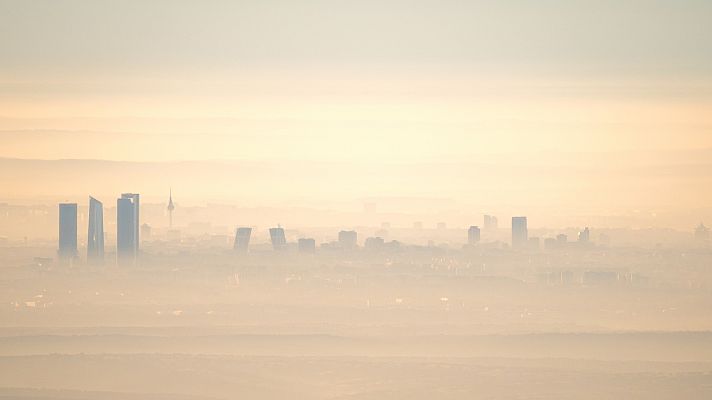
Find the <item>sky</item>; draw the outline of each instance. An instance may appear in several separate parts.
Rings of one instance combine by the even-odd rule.
[[[453,198],[466,204],[506,204],[525,209],[527,204],[610,209],[659,206],[708,207],[712,200],[712,45],[712,4],[708,1],[357,1],[151,1],[0,1],[0,157],[5,165],[0,174],[5,199],[116,191],[130,186],[156,196],[177,185],[186,198],[247,199],[254,203],[279,196],[285,203],[299,198],[344,199],[390,196]],[[130,181],[115,167],[104,182],[86,180],[87,165],[71,167],[59,185],[46,159],[118,162],[133,171],[158,163]],[[172,173],[180,162],[191,162],[191,179]]]

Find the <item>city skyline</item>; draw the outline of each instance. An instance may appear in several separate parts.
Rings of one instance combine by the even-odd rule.
[[[0,0],[0,400],[286,400],[470,400],[688,400],[712,398],[712,0]]]

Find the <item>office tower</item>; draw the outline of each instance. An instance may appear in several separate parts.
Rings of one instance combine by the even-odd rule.
[[[138,255],[139,247],[139,194],[121,194],[121,198],[117,199],[117,262],[124,264],[135,262]]]
[[[383,238],[379,237],[368,237],[365,241],[364,245],[365,249],[370,251],[382,249],[384,246],[385,242]]]
[[[338,235],[338,241],[341,248],[346,249],[353,249],[357,247],[357,231],[340,231]]]
[[[87,243],[87,263],[100,264],[104,262],[104,245],[103,210],[103,203],[90,196],[89,201],[88,236]]]
[[[59,242],[58,255],[60,260],[71,260],[77,256],[77,203],[61,203],[59,206]]]
[[[127,198],[132,200],[134,217],[134,246],[136,255],[138,255],[140,244],[140,238],[139,234],[140,226],[140,220],[139,215],[140,207],[139,194],[129,193],[122,194],[122,198]]]
[[[556,236],[556,238],[557,244],[561,247],[563,247],[567,245],[568,238],[567,235],[564,234],[560,234]]]
[[[234,250],[242,252],[247,252],[248,250],[251,234],[252,228],[246,227],[240,227],[236,229],[236,234],[234,242],[234,247],[233,245]]]
[[[314,253],[316,248],[315,244],[315,240],[312,238],[302,238],[298,239],[298,248],[299,252],[308,253]]]
[[[286,239],[284,229],[280,227],[275,228],[269,228],[269,232],[271,240],[274,250],[282,250],[286,248]]]
[[[527,218],[522,216],[518,217],[512,217],[512,248],[523,248],[526,246],[528,239]]]
[[[498,226],[498,222],[497,217],[489,215],[484,215],[484,229],[487,231],[492,231],[497,230]]]
[[[588,227],[586,227],[583,231],[579,232],[578,237],[578,241],[581,243],[589,243],[590,239],[590,231]]]
[[[172,229],[173,227],[173,212],[175,208],[175,207],[172,200],[172,189],[169,189],[169,202],[167,208],[169,215],[169,228]]]
[[[471,226],[468,230],[468,243],[469,245],[473,245],[477,244],[480,240],[480,228],[477,226]]]

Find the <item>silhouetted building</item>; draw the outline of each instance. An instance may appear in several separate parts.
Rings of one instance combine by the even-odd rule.
[[[175,208],[174,204],[172,200],[172,189],[169,189],[169,202],[167,208],[168,214],[169,212],[169,228],[172,229],[173,227],[173,212]]]
[[[498,221],[497,217],[489,215],[484,215],[484,229],[487,231],[493,231],[497,230],[498,226]]]
[[[568,239],[567,235],[565,234],[560,234],[556,236],[556,240],[559,247],[564,247],[567,245]]]
[[[304,253],[314,253],[316,248],[315,241],[313,238],[302,238],[298,239],[298,251]]]
[[[383,248],[385,242],[383,238],[379,237],[368,237],[365,241],[364,246],[366,250],[371,251],[379,250]]]
[[[103,216],[103,203],[90,196],[89,201],[88,232],[87,245],[87,262],[94,264],[102,264],[104,261],[104,239]]]
[[[477,226],[471,226],[468,230],[468,243],[469,245],[473,245],[477,244],[480,240],[481,233],[480,232],[480,228]]]
[[[579,243],[586,244],[590,242],[590,231],[588,227],[585,228],[585,229],[578,233],[578,239]]]
[[[274,250],[282,250],[286,248],[286,239],[284,229],[280,227],[275,228],[270,228],[269,231],[271,242]]]
[[[346,249],[351,249],[356,248],[357,244],[357,231],[340,231],[338,235],[338,241],[341,248]]]
[[[519,217],[512,217],[512,248],[522,248],[526,246],[528,239],[527,217],[521,216]]]
[[[704,224],[700,223],[695,230],[695,239],[700,242],[707,242],[710,238],[710,229],[705,226]]]
[[[59,237],[58,256],[60,260],[71,260],[77,256],[77,203],[61,203],[59,206]]]
[[[140,230],[141,234],[141,238],[145,241],[149,240],[151,237],[152,230],[151,226],[146,223],[145,223],[141,225]]]
[[[248,251],[252,228],[248,227],[240,227],[236,229],[236,232],[233,249],[242,252],[246,252]]]
[[[135,262],[138,256],[139,246],[139,194],[122,194],[121,198],[117,199],[117,262],[124,264]]]

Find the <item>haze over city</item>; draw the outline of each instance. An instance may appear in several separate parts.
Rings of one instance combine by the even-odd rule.
[[[696,399],[712,397],[712,67],[712,3],[705,1],[374,1],[22,1],[0,0],[0,399],[275,399],[289,397],[323,399],[529,399]]]

